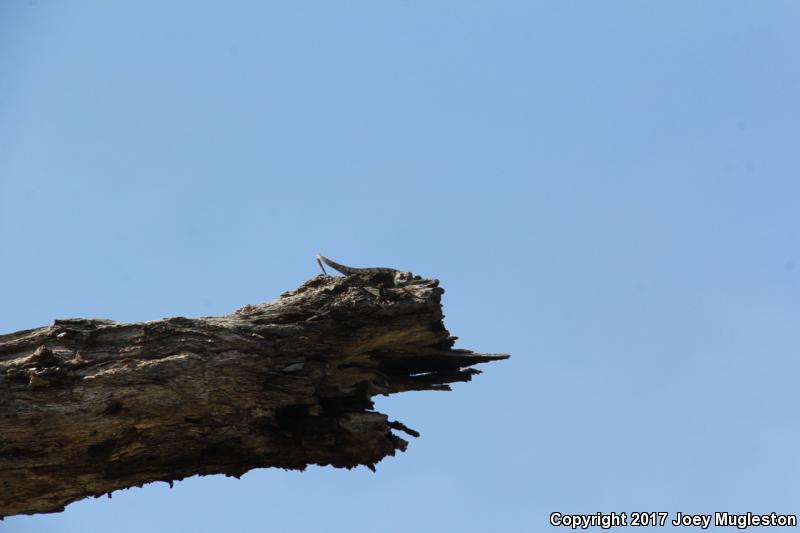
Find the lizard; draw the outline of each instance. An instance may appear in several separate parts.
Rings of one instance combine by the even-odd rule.
[[[323,263],[343,274],[348,275],[389,277],[396,286],[406,285],[416,277],[410,272],[406,272],[391,268],[379,267],[358,268],[346,266],[338,263],[318,254],[316,259],[324,275],[328,275],[324,268]]]

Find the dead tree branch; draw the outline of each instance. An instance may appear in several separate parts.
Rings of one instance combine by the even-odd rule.
[[[468,380],[479,372],[470,366],[507,357],[453,349],[454,340],[443,326],[438,281],[416,278],[399,284],[394,277],[377,272],[345,277],[318,276],[270,303],[246,306],[224,317],[176,318],[129,324],[93,319],[56,320],[52,326],[0,336],[0,516],[61,511],[69,502],[159,480],[170,482],[194,475],[221,474],[238,477],[252,468],[271,467],[302,469],[311,464],[350,468],[360,465],[370,466],[408,445],[392,429],[416,436],[416,432],[372,409],[372,396],[414,390],[449,390],[449,383]]]

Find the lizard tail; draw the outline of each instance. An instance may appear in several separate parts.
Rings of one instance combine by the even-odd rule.
[[[318,263],[319,261],[322,268],[322,263],[324,263],[330,267],[345,275],[355,274],[359,270],[354,268],[345,266],[335,262],[323,256],[318,254],[317,257]]]

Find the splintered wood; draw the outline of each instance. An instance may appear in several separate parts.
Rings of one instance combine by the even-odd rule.
[[[56,320],[52,326],[0,336],[0,516],[61,511],[69,502],[155,481],[170,482],[194,475],[223,474],[237,477],[254,468],[271,467],[302,469],[311,464],[350,468],[361,465],[373,468],[378,461],[406,448],[407,443],[392,430],[418,436],[414,430],[373,410],[372,396],[415,390],[449,390],[449,383],[470,380],[478,371],[471,366],[508,357],[501,354],[480,354],[453,348],[454,339],[443,326],[439,281],[416,278],[398,285],[384,275],[333,277],[320,275],[269,303],[246,306],[225,317],[177,318],[129,324],[93,319]]]

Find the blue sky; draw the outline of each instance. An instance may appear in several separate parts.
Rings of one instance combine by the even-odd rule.
[[[348,264],[393,266],[442,280],[447,326],[465,348],[512,353],[513,359],[484,366],[485,374],[449,393],[411,393],[377,401],[379,409],[423,432],[406,453],[379,463],[377,472],[312,468],[303,473],[259,469],[240,479],[192,478],[169,488],[162,483],[73,504],[62,514],[11,518],[0,524],[2,532],[313,532],[544,531],[550,512],[800,512],[800,393],[797,389],[800,305],[800,149],[800,5],[789,1],[557,2],[200,2],[3,1],[0,10],[0,331],[11,332],[77,316],[139,321],[164,317],[225,314],[245,304],[265,301],[317,274],[317,252]]]

